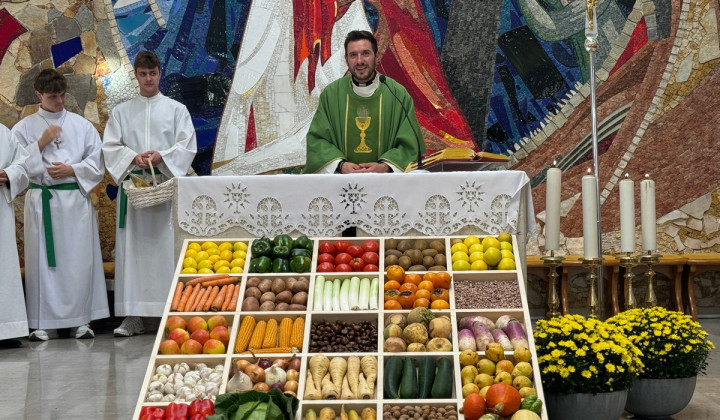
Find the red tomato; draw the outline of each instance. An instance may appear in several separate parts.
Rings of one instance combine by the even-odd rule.
[[[361,246],[365,252],[373,252],[378,253],[379,251],[379,243],[376,241],[370,240],[366,240]]]
[[[365,251],[359,246],[355,245],[350,245],[347,249],[347,253],[354,257],[361,257]]]
[[[318,251],[320,253],[328,253],[334,255],[336,252],[336,248],[334,244],[332,242],[326,241],[327,242],[322,242],[319,244]]]
[[[319,264],[317,268],[318,273],[319,272],[331,272],[335,271],[335,265],[332,263],[328,262],[324,262],[320,264]]]
[[[336,266],[334,271],[339,272],[349,272],[353,271],[351,266],[349,264],[345,264],[341,263]]]
[[[329,262],[334,264],[335,260],[335,257],[330,253],[323,253],[319,255],[317,260],[318,264],[326,262]]]
[[[361,257],[367,264],[371,264],[378,265],[379,261],[379,256],[377,252],[369,251],[367,251],[363,253]]]
[[[341,252],[335,256],[335,264],[347,264],[349,265],[353,258],[350,254],[345,252]]]
[[[335,249],[338,253],[342,252],[346,252],[351,243],[345,240],[338,240],[334,242]]]
[[[364,260],[360,258],[353,258],[351,261],[350,265],[351,265],[353,271],[357,272],[362,271],[364,267],[366,264]]]
[[[379,271],[379,267],[377,265],[373,264],[367,264],[363,267],[363,271],[371,271],[375,272]]]

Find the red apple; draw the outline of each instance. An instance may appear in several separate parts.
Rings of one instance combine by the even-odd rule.
[[[165,328],[166,334],[173,330],[177,328],[186,329],[186,323],[185,319],[177,315],[173,315],[168,318],[166,322]]]
[[[192,339],[188,339],[188,340],[184,342],[180,349],[180,354],[202,354],[203,345],[196,341]]]
[[[176,328],[171,331],[168,335],[168,339],[176,341],[176,342],[180,347],[186,341],[190,339],[190,334],[184,329],[180,328]]]
[[[228,326],[227,321],[225,317],[221,315],[212,315],[207,321],[207,330],[212,331],[215,327],[219,326],[223,326],[227,327]]]
[[[230,334],[226,326],[217,326],[211,331],[209,335],[210,339],[214,339],[220,341],[226,346],[227,346],[229,342]]]
[[[169,339],[162,342],[159,347],[159,353],[164,355],[175,354],[179,354],[180,350],[180,347],[176,341],[171,339]]]
[[[203,354],[225,354],[225,345],[221,341],[214,339],[208,339],[202,347]]]
[[[210,337],[210,333],[206,330],[196,330],[190,335],[190,339],[192,339],[199,342],[200,344],[204,344]]]
[[[207,323],[204,318],[203,318],[199,316],[194,316],[187,321],[187,330],[191,333],[197,330],[201,329],[208,330],[208,326]]]

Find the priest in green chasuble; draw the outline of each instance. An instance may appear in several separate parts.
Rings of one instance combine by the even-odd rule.
[[[417,160],[419,146],[421,154],[425,152],[425,146],[415,112],[413,101],[404,87],[392,79],[376,73],[377,55],[377,41],[369,31],[351,31],[345,39],[345,57],[349,74],[329,84],[321,93],[318,106],[307,135],[307,152],[305,173],[326,173],[403,172],[409,163]]]

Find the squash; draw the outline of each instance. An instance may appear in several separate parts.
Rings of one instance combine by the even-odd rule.
[[[541,417],[536,413],[532,411],[524,409],[520,409],[512,416],[511,420],[541,420]]]
[[[485,396],[487,408],[489,412],[498,414],[503,417],[508,417],[515,413],[521,407],[521,398],[517,389],[509,385],[501,383],[497,383],[490,386]]]
[[[462,410],[464,416],[466,420],[479,420],[483,415],[486,411],[486,407],[485,400],[479,393],[473,393],[468,395],[465,399],[463,403]]]

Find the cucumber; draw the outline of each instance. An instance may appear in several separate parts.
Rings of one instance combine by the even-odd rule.
[[[401,399],[414,399],[418,397],[418,383],[417,372],[414,359],[410,357],[405,357],[403,363],[402,376],[399,394]]]
[[[419,389],[418,398],[422,399],[429,398],[431,394],[431,390],[435,376],[436,365],[434,357],[426,356],[420,358],[418,370],[418,375]]]
[[[384,367],[384,378],[383,382],[384,386],[384,397],[390,399],[399,399],[400,397],[398,391],[402,377],[403,362],[401,357],[391,356],[386,361]]]
[[[451,398],[453,381],[453,365],[451,360],[446,358],[440,358],[437,362],[437,371],[431,390],[431,398]]]

